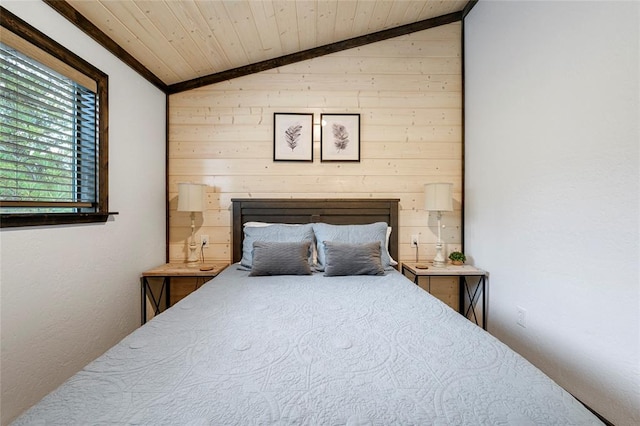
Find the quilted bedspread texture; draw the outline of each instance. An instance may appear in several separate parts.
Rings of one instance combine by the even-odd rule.
[[[132,333],[17,419],[14,424],[88,425],[101,424],[144,425],[585,425],[601,423],[573,397],[519,355],[393,270],[382,276],[323,277],[319,272],[309,276],[250,277],[234,264],[215,279]]]

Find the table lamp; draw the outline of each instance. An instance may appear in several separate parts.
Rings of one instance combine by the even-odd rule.
[[[178,183],[178,206],[177,211],[186,211],[191,213],[191,238],[188,247],[187,267],[197,267],[199,262],[197,251],[197,245],[195,239],[195,212],[200,212],[204,211],[204,199],[205,185],[192,183]]]
[[[453,183],[431,183],[425,185],[425,210],[429,211],[433,211],[437,213],[438,231],[438,237],[436,245],[436,254],[433,260],[433,267],[443,267],[446,265],[446,261],[443,250],[443,243],[441,237],[441,222],[442,212],[447,211],[453,211],[452,192]]]

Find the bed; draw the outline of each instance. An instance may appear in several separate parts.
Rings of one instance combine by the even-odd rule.
[[[602,424],[583,405],[531,364],[489,334],[412,283],[394,268],[393,259],[397,259],[398,200],[252,200],[233,200],[232,265],[207,284],[132,333],[18,418],[14,425],[47,424],[254,425],[386,425],[390,424],[453,425],[499,424],[578,425]],[[274,253],[302,253],[301,267],[325,263],[307,275],[254,275]],[[299,242],[259,240],[277,235],[303,235],[310,226],[320,235],[329,228],[335,237],[349,227],[347,242],[336,244],[326,239],[323,260],[317,241],[306,251],[296,251]],[[373,252],[380,257],[363,261],[381,265],[384,250],[389,253],[381,275],[344,275],[338,266],[340,260]],[[364,228],[382,222],[385,231],[383,241],[362,242]],[[255,241],[251,268],[243,266],[246,242]],[[382,225],[375,226],[378,237]]]

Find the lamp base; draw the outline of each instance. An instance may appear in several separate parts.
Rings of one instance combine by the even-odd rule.
[[[186,266],[191,268],[192,267],[194,268],[199,266],[200,262],[198,257],[197,254],[197,245],[193,242],[189,244],[188,251],[189,252],[188,257],[186,262]]]
[[[446,266],[446,261],[444,257],[443,250],[443,248],[444,244],[440,241],[436,243],[436,254],[433,260],[433,267],[437,268],[441,268]]]

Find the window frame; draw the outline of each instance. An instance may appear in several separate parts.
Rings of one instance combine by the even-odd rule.
[[[52,56],[63,62],[96,82],[97,88],[96,92],[99,104],[98,113],[98,163],[97,176],[98,194],[96,212],[54,213],[0,213],[0,228],[17,227],[107,222],[109,216],[117,213],[109,212],[108,205],[108,101],[108,75],[13,14],[0,6],[0,26],[8,30]]]

